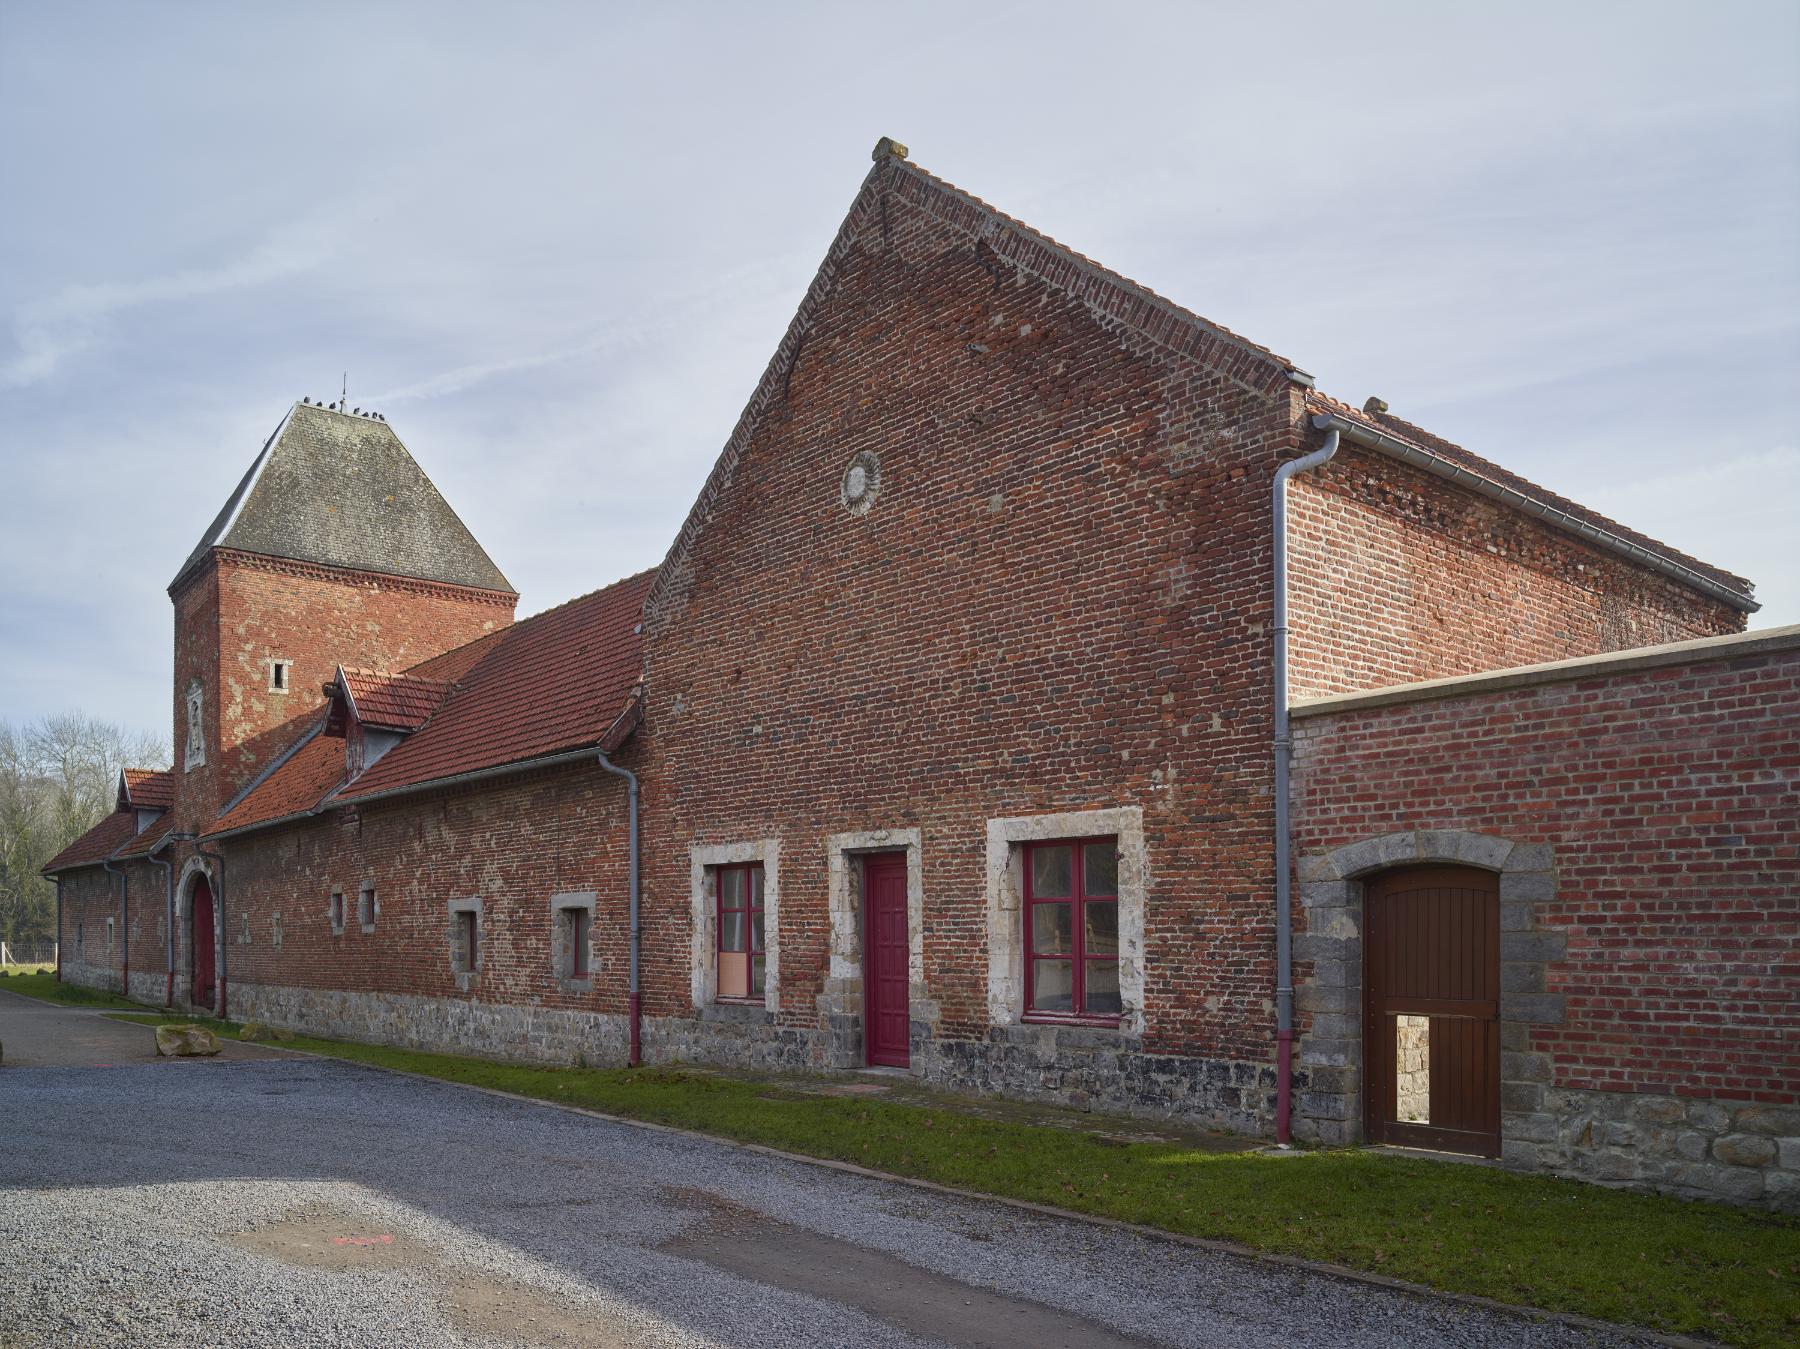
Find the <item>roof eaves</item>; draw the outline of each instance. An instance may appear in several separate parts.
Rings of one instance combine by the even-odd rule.
[[[1335,429],[1355,443],[1393,457],[1539,518],[1555,527],[1658,572],[1749,614],[1761,608],[1751,593],[1726,584],[1665,553],[1623,537],[1591,521],[1485,475],[1382,428],[1332,409],[1314,415],[1314,425],[1319,429]]]

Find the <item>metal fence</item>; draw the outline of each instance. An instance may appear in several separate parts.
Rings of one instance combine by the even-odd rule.
[[[57,945],[54,939],[47,938],[33,941],[15,942],[0,941],[0,968],[25,965],[54,965],[57,958]]]

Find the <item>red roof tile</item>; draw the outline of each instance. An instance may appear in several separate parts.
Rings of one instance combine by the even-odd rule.
[[[421,678],[412,674],[392,674],[340,666],[341,681],[350,694],[358,719],[363,725],[388,730],[415,731],[428,720],[451,690],[452,684],[446,680]]]
[[[344,801],[354,801],[386,791],[598,744],[624,711],[641,678],[641,608],[654,574],[648,571],[515,624],[484,640],[485,653],[459,680],[427,725],[388,753],[341,795]]]
[[[116,856],[119,860],[133,860],[145,857],[175,829],[175,821],[165,814],[153,822],[128,843],[117,851]]]
[[[1504,486],[1730,587],[1749,596],[1752,586],[1747,579],[1711,565],[1620,524],[1565,497],[1541,487],[1468,450],[1388,413],[1374,414],[1357,409],[1312,389],[1305,394],[1307,405],[1318,412],[1339,417],[1402,440],[1423,451],[1462,466],[1499,485]]]
[[[422,725],[340,793],[346,769],[345,742],[320,732],[322,720],[312,721],[306,740],[208,830],[209,836],[263,826],[307,813],[331,799],[352,802],[378,793],[599,744],[627,708],[641,677],[640,609],[654,573],[646,572],[512,625],[396,675],[344,670],[359,710],[370,725],[396,725],[372,720],[364,695],[373,698],[385,716],[418,715],[426,693],[440,700],[420,718]]]
[[[127,768],[122,771],[123,804],[135,809],[169,810],[174,805],[174,780],[171,770],[152,770],[137,768]]]
[[[327,795],[343,783],[346,772],[345,742],[342,738],[320,734],[316,718],[306,733],[310,737],[295,748],[290,756],[210,827],[208,835],[265,825],[310,811],[319,805]]]
[[[45,874],[77,867],[97,864],[108,859],[123,845],[131,841],[137,833],[135,812],[128,810],[112,812],[54,857],[43,869]]]

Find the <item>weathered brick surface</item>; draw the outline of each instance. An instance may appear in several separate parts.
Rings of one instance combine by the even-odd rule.
[[[184,828],[208,824],[220,805],[294,738],[294,721],[322,705],[321,687],[340,664],[396,671],[466,643],[512,621],[515,596],[374,573],[351,571],[222,550],[176,594],[175,766],[178,817]],[[195,677],[205,690],[208,745],[206,767],[184,772],[186,689]],[[270,692],[268,662],[273,659],[292,660],[288,693]]]
[[[1283,362],[1130,289],[908,168],[874,173],[659,574],[645,609],[644,721],[621,757],[644,778],[644,1046],[648,1058],[838,1067],[859,1044],[856,971],[832,970],[829,838],[905,836],[916,857],[921,959],[911,981],[914,1068],[946,1085],[1267,1129],[1274,1093],[1269,490],[1276,465],[1316,440]],[[1691,685],[1618,681],[1302,721],[1302,852],[1417,829],[1461,830],[1474,865],[1511,863],[1501,901],[1518,952],[1506,997],[1522,1018],[1509,1053],[1522,1118],[1555,1091],[1642,1090],[1783,1100],[1765,1047],[1784,1006],[1746,971],[1771,951],[1790,961],[1793,839],[1771,825],[1792,748],[1734,717],[1773,717],[1766,689],[1727,689],[1699,671]],[[623,1053],[626,881],[624,786],[582,765],[402,797],[226,839],[224,963],[236,1010],[344,1036],[544,1059],[616,1062]],[[1400,465],[1346,447],[1338,464],[1294,486],[1296,692],[1328,692],[1736,629],[1742,616],[1660,577]],[[192,829],[283,744],[337,664],[399,669],[511,620],[510,596],[222,553],[175,594],[178,823]],[[1142,816],[1142,999],[1118,1029],[997,1024],[989,966],[989,820],[1120,808]],[[775,1006],[694,1007],[694,851],[756,844],[780,859]],[[1303,1116],[1355,1093],[1355,1026],[1343,979],[1301,1001],[1309,1035],[1331,1021],[1333,1051],[1308,1061],[1298,1082]],[[595,892],[593,977],[576,986],[554,968],[551,895]],[[184,691],[195,676],[207,687],[208,765],[180,774]],[[481,899],[481,968],[453,970],[449,903]],[[1305,932],[1302,956],[1346,967],[1355,933]],[[873,501],[846,502],[845,474],[854,462],[876,486]],[[268,658],[294,660],[291,694],[268,694]],[[160,916],[160,873],[142,866],[145,909]],[[364,883],[380,897],[372,933],[356,917]],[[1725,1153],[1760,1155],[1730,1118]],[[329,921],[332,891],[344,894],[343,931]],[[191,954],[179,923],[181,994]]]
[[[1392,459],[1345,443],[1333,460],[1290,486],[1291,545],[1292,687],[1295,698],[1325,695],[1741,631],[1745,613],[1565,532]]]
[[[1536,1023],[1509,1027],[1508,1074],[1523,1080],[1502,1124],[1512,1162],[1737,1199],[1765,1182],[1687,1168],[1676,1146],[1716,1150],[1734,1112],[1750,1106],[1788,1107],[1800,1097],[1800,651],[1788,648],[1461,696],[1305,715],[1296,723],[1294,816],[1303,877],[1311,859],[1362,840],[1466,830],[1511,842],[1503,863],[1554,858],[1554,870],[1502,876],[1502,961],[1544,961],[1542,990],[1502,993]],[[1678,1105],[1666,1121],[1609,1114],[1609,1097],[1707,1102],[1698,1124]],[[1709,1164],[1743,1166],[1756,1150],[1726,1142]],[[1337,1036],[1308,1017],[1302,1030]]]
[[[1275,462],[1297,443],[1298,396],[1255,389],[1130,331],[1008,261],[928,202],[896,195],[853,216],[834,276],[766,414],[749,434],[648,614],[647,818],[651,820],[649,1006],[659,1016],[690,1016],[686,845],[780,837],[784,850],[779,1028],[817,1032],[829,956],[824,838],[836,833],[916,826],[922,831],[925,989],[942,1040],[981,1044],[988,1033],[984,828],[989,817],[1140,804],[1154,871],[1147,935],[1147,1030],[1126,1052],[1179,1053],[1223,1061],[1267,1059],[1266,1007],[1272,975],[1267,886],[1267,492]],[[865,451],[879,458],[879,497],[865,515],[845,510],[839,488],[850,461]]]
[[[227,840],[227,899],[231,988],[262,989],[260,1006],[279,1021],[282,1006],[268,989],[381,995],[390,1002],[376,1024],[398,1026],[407,1008],[424,1008],[434,998],[621,1018],[625,1008],[627,878],[625,796],[621,783],[595,767],[569,766],[458,791],[425,793]],[[549,905],[552,894],[596,891],[591,992],[566,992],[556,976]],[[450,901],[472,897],[483,899],[478,977],[461,989],[451,963]],[[454,1048],[457,1039],[421,1010],[422,1023],[404,1042]],[[373,932],[364,932],[358,913],[359,892],[372,881],[378,905]],[[345,896],[343,932],[332,931],[329,902],[335,889]],[[343,1030],[343,1009],[360,1003],[338,1003],[330,1025]],[[292,1007],[326,1006],[315,999]]]

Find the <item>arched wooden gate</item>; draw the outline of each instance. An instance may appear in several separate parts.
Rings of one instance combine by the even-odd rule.
[[[1400,868],[1371,877],[1364,887],[1364,1036],[1366,1133],[1369,1141],[1493,1156],[1499,1155],[1499,952],[1497,876],[1474,868],[1430,865]]]

